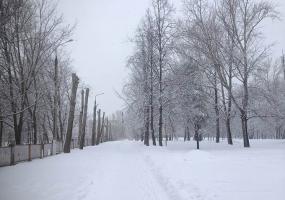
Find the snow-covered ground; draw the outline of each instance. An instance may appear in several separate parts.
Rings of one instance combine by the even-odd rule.
[[[285,141],[263,140],[265,141],[251,141],[252,147],[248,149],[243,149],[241,141],[236,141],[234,146],[227,146],[224,141],[220,144],[207,141],[201,142],[201,150],[195,150],[195,142],[169,142],[167,147],[145,147],[141,143],[132,141],[121,141],[105,143],[95,147],[87,147],[83,151],[75,150],[70,154],[63,154],[43,159],[19,164],[15,166],[0,168],[0,200],[111,200],[230,200],[266,200],[270,199],[279,200],[285,199]]]

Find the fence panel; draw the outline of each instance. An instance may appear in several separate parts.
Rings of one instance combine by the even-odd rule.
[[[23,161],[27,161],[29,158],[29,146],[27,145],[17,145],[14,147],[15,149],[14,153],[15,163]]]
[[[63,152],[62,143],[60,142],[55,142],[56,146],[56,154],[58,154],[62,152]]]
[[[0,150],[0,167],[3,166],[11,165],[10,164],[11,154],[11,147],[1,147]]]
[[[52,154],[52,145],[50,144],[44,144],[44,157],[49,156]]]
[[[37,158],[41,158],[42,154],[42,146],[39,144],[35,144],[37,145],[31,145],[31,158],[33,159]]]
[[[52,155],[59,154],[63,152],[63,146],[62,142],[57,141],[53,141],[53,143],[45,144],[40,144],[32,145],[34,144],[28,145],[29,144],[23,145],[17,145],[12,148],[13,147],[0,147],[0,167],[3,166],[7,166],[11,164],[11,160],[13,156],[14,158],[14,162],[15,164],[22,161],[28,161],[30,155],[30,159],[40,158]],[[71,145],[71,149],[78,148],[78,140],[76,139],[72,139]],[[87,138],[84,145],[89,146],[91,143],[91,139]],[[10,154],[14,152],[14,156]],[[43,147],[43,152],[42,150]]]
[[[71,145],[73,149],[78,148],[78,140],[76,139],[72,139],[72,144]]]

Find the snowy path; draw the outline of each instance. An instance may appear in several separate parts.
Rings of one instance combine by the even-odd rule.
[[[141,143],[126,141],[106,143],[96,147],[89,147],[82,151],[76,150],[69,154],[63,154],[10,167],[0,168],[0,200],[24,200],[28,199],[45,200],[122,200],[220,200],[237,199],[250,200],[255,199],[262,200],[269,199],[280,200],[285,198],[285,143],[281,141],[272,141],[254,142],[251,149],[242,149],[240,144],[230,147],[224,144],[216,144],[208,142],[203,142],[200,151],[193,150],[195,144],[191,143],[176,142],[171,144],[166,148],[154,147],[146,148]]]

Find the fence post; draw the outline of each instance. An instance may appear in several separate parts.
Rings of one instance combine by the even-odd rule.
[[[10,165],[15,165],[15,144],[12,142],[10,145],[10,151],[11,149],[10,154]]]
[[[31,158],[31,144],[28,144],[28,157],[29,155],[28,161],[29,161],[33,160]]]

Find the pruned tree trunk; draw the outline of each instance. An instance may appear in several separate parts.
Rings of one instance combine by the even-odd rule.
[[[105,138],[105,142],[109,140],[109,121],[107,117],[106,122],[106,129]]]
[[[79,82],[79,79],[75,73],[73,73],[72,76],[72,90],[70,104],[69,115],[68,119],[67,130],[64,147],[64,153],[70,153],[70,148],[72,137],[73,124],[74,118],[75,109],[76,101],[76,95]]]
[[[89,92],[89,88],[87,88],[86,91],[85,96],[84,111],[83,117],[82,132],[80,143],[80,147],[78,148],[83,149],[85,142],[86,127],[87,117],[88,102]]]
[[[93,147],[96,143],[96,114],[97,110],[96,99],[95,97],[95,100],[93,112],[93,116],[92,131],[92,145]]]
[[[60,141],[63,141],[64,139],[64,123],[62,117],[61,102],[60,104],[61,100],[60,102],[60,96],[59,94],[58,103],[58,112],[59,126],[60,136],[59,134],[60,138]]]
[[[100,141],[100,137],[101,123],[101,109],[99,109],[98,112],[98,121],[97,132],[96,141],[96,145],[99,145]]]
[[[78,146],[80,146],[82,135],[83,119],[84,103],[84,90],[82,90],[81,93],[81,108],[79,118],[78,138]]]
[[[54,80],[54,108],[53,112],[54,116],[53,117],[53,139],[59,140],[58,129],[58,98],[58,90],[59,86],[58,79],[58,61],[57,54],[55,59],[55,63]]]
[[[104,125],[105,121],[104,122],[105,118],[105,112],[103,112],[102,121],[101,125],[100,126],[100,138],[99,142],[102,143],[102,141],[103,137],[102,137],[104,134],[104,129],[105,123]]]

